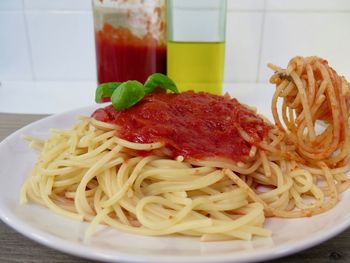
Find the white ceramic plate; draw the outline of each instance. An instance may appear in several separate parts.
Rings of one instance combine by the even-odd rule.
[[[19,189],[35,161],[36,155],[20,136],[24,134],[42,137],[47,137],[49,128],[69,128],[75,121],[75,115],[90,115],[97,106],[94,106],[52,116],[36,122],[17,131],[0,143],[0,218],[6,223],[24,235],[40,243],[58,250],[78,256],[110,262],[238,262],[258,261],[275,258],[297,252],[320,243],[338,234],[350,225],[350,212],[348,204],[350,203],[350,190],[346,191],[335,208],[328,212],[311,218],[289,219],[268,219],[265,226],[273,231],[273,238],[255,238],[252,242],[242,241],[231,241],[207,243],[202,243],[196,238],[175,236],[157,237],[148,237],[129,234],[106,228],[99,231],[87,244],[82,241],[87,224],[73,221],[54,214],[49,210],[34,204],[19,205]],[[246,90],[241,94],[235,94],[242,101],[259,107],[267,116],[269,111],[270,92],[261,94],[255,99],[250,96],[251,92]]]

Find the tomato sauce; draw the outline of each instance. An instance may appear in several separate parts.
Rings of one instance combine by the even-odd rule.
[[[148,76],[156,72],[162,73],[166,74],[166,47],[165,43],[160,43],[152,37],[150,33],[140,38],[132,34],[129,29],[120,27],[114,27],[106,22],[102,29],[95,33],[96,51],[98,78],[99,84],[109,82],[118,81],[137,80],[144,83]]]
[[[164,142],[166,148],[170,150],[173,158],[181,155],[187,158],[199,159],[217,157],[228,158],[235,161],[241,161],[246,159],[252,146],[260,142],[267,136],[270,126],[266,123],[255,113],[242,105],[235,99],[223,96],[218,96],[203,92],[197,93],[189,91],[178,94],[170,93],[155,93],[147,95],[144,99],[134,106],[121,112],[116,112],[111,105],[97,110],[91,116],[100,121],[117,124],[121,128],[117,135],[127,140],[139,143]],[[251,139],[249,143],[240,136],[239,128],[247,133]]]

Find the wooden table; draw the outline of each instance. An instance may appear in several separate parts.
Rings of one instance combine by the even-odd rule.
[[[77,258],[51,249],[43,246],[19,234],[0,221],[0,262],[19,262],[23,263],[32,262],[58,262],[62,263],[93,262],[86,260]],[[330,262],[350,262],[350,228],[347,231],[336,237],[318,246],[288,257],[271,261],[275,263],[284,262],[295,262],[299,261],[304,262],[313,262],[317,263]],[[44,117],[44,115],[32,115],[4,114],[0,113],[0,141],[16,130],[34,121]]]

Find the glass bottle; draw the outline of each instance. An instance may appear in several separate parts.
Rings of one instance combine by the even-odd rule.
[[[226,21],[226,0],[167,0],[168,24],[167,51],[167,73],[177,84],[181,90],[186,90],[205,91],[220,95],[222,91],[224,68],[225,39]]]

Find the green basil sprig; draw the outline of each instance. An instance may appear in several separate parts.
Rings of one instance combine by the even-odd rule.
[[[108,98],[110,98],[115,90],[123,83],[120,82],[107,82],[109,83],[104,83],[99,85],[96,90],[95,95],[95,101],[98,103],[103,101],[103,99]]]
[[[179,92],[174,81],[165,75],[160,73],[155,73],[151,75],[150,75],[144,84],[145,90],[147,94],[152,92],[156,87],[160,87],[166,90],[169,90],[175,93],[179,93]]]
[[[171,79],[165,75],[160,73],[155,73],[150,75],[144,84],[134,80],[130,80],[125,82],[114,82],[104,83],[98,86],[96,90],[95,99],[96,103],[102,102],[106,98],[110,98],[113,106],[118,112],[131,107],[137,103],[145,97],[148,94],[152,92],[157,86],[165,90],[169,90],[175,93],[179,93],[175,83]]]
[[[120,111],[124,109],[126,109],[134,105],[141,100],[146,94],[144,88],[144,86],[140,82],[133,80],[134,81],[130,80],[129,81],[123,82],[113,93],[111,97],[112,104],[114,108],[118,111]]]

